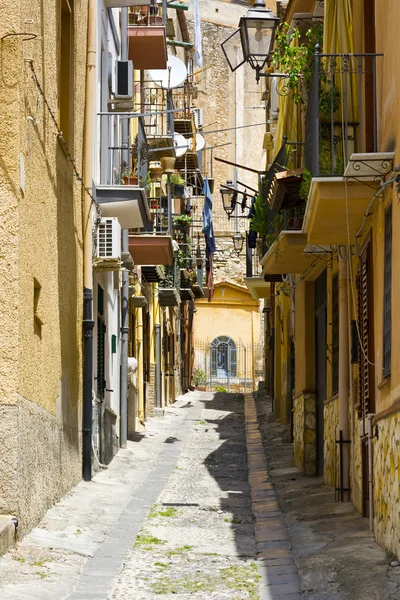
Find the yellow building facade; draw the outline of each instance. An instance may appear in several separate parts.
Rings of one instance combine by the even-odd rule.
[[[74,158],[77,170],[82,175],[83,119],[84,114],[87,23],[87,3],[60,3],[28,4],[4,1],[2,7],[0,56],[3,74],[0,84],[0,104],[3,117],[0,126],[0,174],[2,263],[0,269],[0,292],[3,316],[2,321],[0,365],[0,409],[2,415],[0,429],[0,512],[14,514],[19,520],[21,531],[25,531],[38,521],[48,507],[81,477],[81,401],[82,241],[82,187],[75,177],[70,157]],[[64,144],[59,129],[63,132]]]
[[[300,28],[300,42],[304,43],[305,25],[296,20],[296,13],[310,13],[310,28],[317,17],[324,28],[325,53],[349,52],[350,60],[373,61],[367,71],[357,71],[359,79],[349,78],[349,87],[345,87],[341,59],[336,56],[338,105],[334,124],[339,141],[326,150],[323,123],[319,131],[319,154],[312,165],[306,148],[310,134],[305,113],[301,138],[287,140],[305,145],[302,167],[311,172],[308,196],[303,205],[299,198],[296,206],[304,211],[304,216],[293,230],[284,227],[262,261],[266,277],[282,275],[284,282],[276,285],[274,318],[275,340],[274,414],[288,424],[287,398],[291,404],[295,465],[307,475],[321,475],[327,485],[335,486],[337,499],[351,499],[361,514],[369,519],[377,541],[393,556],[400,556],[400,487],[399,356],[398,325],[395,310],[398,287],[399,243],[395,233],[399,207],[396,177],[399,161],[398,127],[400,116],[399,100],[394,91],[399,80],[393,51],[399,18],[390,1],[378,4],[355,0],[350,7],[351,20],[347,23],[344,9],[335,23],[330,20],[336,2],[325,0],[323,10],[319,2],[289,2],[284,20]],[[304,179],[305,171],[294,172],[290,166],[277,177],[273,172],[270,198],[274,202],[290,177]],[[288,136],[294,135],[289,109],[279,117],[277,130]],[[285,325],[294,346],[294,379],[286,366],[291,357],[290,345],[285,342]],[[344,109],[346,97],[355,120],[350,134]],[[313,176],[313,165],[326,170]],[[328,166],[323,161],[326,151],[332,161]],[[289,298],[280,298],[286,287]],[[289,197],[286,190],[283,202]]]

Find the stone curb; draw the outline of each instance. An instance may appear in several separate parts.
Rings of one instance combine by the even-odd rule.
[[[291,547],[282,513],[277,502],[276,494],[270,479],[261,434],[259,428],[255,401],[252,394],[247,394],[245,398],[244,406],[245,418],[245,430],[248,466],[248,479],[251,491],[252,510],[255,521],[255,537],[257,552],[257,562],[261,577],[260,592],[262,600],[285,600],[297,600],[302,598],[300,579],[292,556]]]
[[[16,543],[16,520],[14,516],[8,515],[0,515],[0,556],[5,553],[8,549]]]

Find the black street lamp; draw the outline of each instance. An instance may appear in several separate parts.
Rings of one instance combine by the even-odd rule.
[[[256,80],[259,81],[260,77],[260,72],[266,64],[271,53],[274,41],[274,37],[276,29],[280,23],[280,19],[270,9],[265,6],[264,0],[255,0],[253,7],[248,10],[247,14],[240,19],[239,26],[244,61],[248,62],[252,68],[256,70]]]
[[[234,250],[237,254],[239,256],[242,250],[244,241],[244,238],[241,232],[236,232],[232,237],[233,244],[234,248]]]
[[[226,186],[221,186],[220,191],[221,195],[224,209],[229,218],[230,218],[235,208],[237,201],[237,196],[238,192],[233,187],[233,182],[229,180],[226,182]]]

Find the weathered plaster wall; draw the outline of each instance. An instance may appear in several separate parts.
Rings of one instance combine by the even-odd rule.
[[[336,441],[338,438],[337,427],[338,429],[338,398],[334,397],[326,401],[324,405],[324,481],[327,485],[336,486],[335,475],[337,480],[338,460],[338,451]]]
[[[47,100],[58,118],[59,4],[48,1],[41,3],[3,1],[1,6],[0,37],[12,31],[28,31],[37,35],[36,39],[24,42],[21,37],[5,38],[0,47],[2,74],[0,82],[0,99],[3,115],[0,125],[0,223],[0,243],[4,266],[0,273],[0,299],[2,303],[2,317],[0,369],[0,511],[14,513],[19,519],[22,532],[32,527],[51,504],[81,477],[80,440],[82,262],[81,186],[74,178],[43,100],[35,87],[27,60],[31,59]],[[74,117],[71,121],[71,152],[75,158],[78,170],[82,173],[83,117],[85,87],[87,2],[75,2],[73,82],[72,89]],[[34,285],[41,287],[35,305]],[[19,188],[24,178],[24,189]]]
[[[378,421],[378,440],[374,440],[374,468],[373,472],[374,490],[374,524],[376,539],[386,550],[400,559],[400,437],[400,411]]]

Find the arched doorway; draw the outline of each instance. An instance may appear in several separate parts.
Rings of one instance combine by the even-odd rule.
[[[220,379],[227,379],[237,376],[237,351],[235,342],[229,336],[221,336],[215,338],[211,344],[211,374],[213,378]]]

